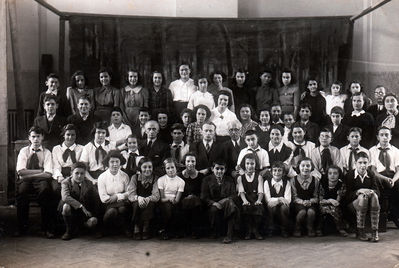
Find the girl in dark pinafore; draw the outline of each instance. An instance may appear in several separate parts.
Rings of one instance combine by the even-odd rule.
[[[291,183],[293,194],[296,216],[295,230],[293,234],[296,238],[301,236],[301,227],[305,220],[308,236],[313,237],[316,235],[314,228],[314,224],[316,216],[316,207],[318,203],[318,187],[319,183],[317,179],[310,174],[313,169],[313,164],[310,158],[304,157],[299,163],[299,168],[300,174],[293,178]]]
[[[253,154],[247,154],[243,159],[241,163],[241,168],[245,170],[245,174],[238,177],[237,182],[239,195],[242,201],[242,211],[244,219],[244,225],[246,228],[246,232],[245,239],[247,240],[251,239],[251,234],[253,234],[257,240],[262,240],[263,238],[259,233],[259,225],[264,211],[262,201],[264,195],[263,186],[263,179],[256,170],[257,161],[256,160],[256,156]]]

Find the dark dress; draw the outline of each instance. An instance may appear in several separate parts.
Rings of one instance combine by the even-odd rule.
[[[259,173],[255,171],[254,179],[252,182],[248,182],[246,178],[246,175],[240,176],[241,177],[241,181],[245,192],[245,196],[248,201],[251,204],[246,206],[242,205],[242,210],[243,214],[247,214],[251,215],[262,216],[263,214],[263,205],[255,205],[256,200],[257,201],[258,197],[258,193]]]
[[[315,180],[317,179],[312,176],[312,180],[311,183],[309,185],[307,190],[303,189],[296,176],[294,180],[295,185],[297,193],[297,197],[303,200],[309,200],[313,198],[314,198],[313,194],[315,190],[316,185]],[[295,209],[297,213],[301,210],[306,209],[304,210],[308,209],[308,208],[301,204],[299,204],[295,203]],[[314,203],[310,208],[311,208],[315,209],[316,207]]]
[[[362,138],[360,142],[361,146],[362,146],[368,149],[372,147],[375,143],[375,122],[373,116],[369,113],[365,112],[359,116],[352,116],[351,113],[345,115],[342,121],[342,123],[348,126],[354,127],[358,127],[362,129]]]
[[[94,115],[98,117],[103,121],[105,121],[109,122],[112,108],[116,106],[120,106],[120,94],[119,89],[113,87],[109,85],[107,86],[103,86],[95,89],[94,92],[95,104],[95,108]]]
[[[178,176],[182,178],[185,182],[185,186],[184,191],[182,196],[181,205],[183,210],[187,210],[197,208],[201,206],[201,202],[200,198],[202,181],[203,181],[204,175],[198,172],[197,177],[193,179],[194,178],[188,177],[184,177],[183,172],[178,174]],[[193,195],[192,197],[188,198],[187,197],[191,195]]]
[[[316,96],[311,96],[308,92],[305,97],[302,101],[302,103],[307,103],[311,106],[312,110],[311,115],[309,120],[317,124],[321,127],[322,127],[327,124],[326,123],[326,101],[324,97],[319,93],[318,92]]]

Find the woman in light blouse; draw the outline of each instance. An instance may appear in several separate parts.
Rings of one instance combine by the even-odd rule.
[[[121,170],[121,166],[125,164],[125,159],[118,150],[111,150],[104,159],[103,163],[108,169],[101,174],[98,179],[98,190],[100,198],[105,207],[105,212],[103,220],[105,226],[112,226],[120,222],[121,222],[126,235],[130,237],[131,233],[128,228],[129,219],[128,216],[128,209],[129,205],[128,200],[128,190],[129,178],[127,174]],[[123,219],[122,221],[118,221],[119,219]]]
[[[132,219],[134,226],[134,233],[133,238],[137,240],[141,239],[145,240],[149,238],[149,228],[150,222],[153,217],[155,204],[159,201],[160,196],[157,183],[157,177],[153,173],[153,164],[149,158],[145,157],[139,160],[138,167],[139,173],[133,175],[129,184],[128,189],[129,194],[128,198],[132,203],[133,208]]]

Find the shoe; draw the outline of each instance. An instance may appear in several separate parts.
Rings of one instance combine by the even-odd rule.
[[[313,229],[309,229],[311,230],[308,230],[308,236],[311,237],[315,237],[316,235],[315,231]]]
[[[343,237],[347,237],[348,235],[348,234],[344,229],[340,229],[339,231],[338,229],[339,234]]]
[[[293,234],[294,237],[301,237],[301,231],[298,229],[296,229]]]
[[[281,231],[281,236],[284,238],[288,238],[289,236],[288,232],[284,230],[285,231]]]
[[[364,228],[358,228],[356,237],[360,240],[363,241],[368,241],[368,239],[365,233]]]
[[[262,240],[265,238],[258,233],[255,233],[255,239],[258,240]]]
[[[69,232],[65,232],[62,236],[61,239],[67,241],[67,240],[71,240],[72,238],[71,234]]]
[[[244,238],[244,240],[250,240],[251,238],[251,234],[249,233],[247,233]]]
[[[161,230],[160,233],[161,240],[169,240],[170,239],[169,236],[165,230]]]
[[[137,232],[132,235],[133,240],[141,240],[142,239],[141,234],[140,232]]]
[[[379,235],[377,230],[373,230],[372,233],[372,235],[370,241],[373,242],[378,242],[379,240]]]
[[[229,244],[232,243],[232,238],[228,236],[226,236],[223,240],[222,242],[225,244]]]
[[[144,240],[148,240],[150,237],[148,232],[143,232],[142,235],[141,239]]]
[[[320,230],[316,230],[316,236],[318,237],[322,237],[323,235],[322,231]]]
[[[46,231],[45,236],[49,239],[53,239],[55,236],[53,232],[51,231]]]
[[[127,228],[124,232],[126,237],[131,238],[133,235],[133,233],[128,229]]]
[[[95,238],[97,238],[98,239],[103,237],[104,235],[102,231],[96,231],[95,236],[94,234]]]

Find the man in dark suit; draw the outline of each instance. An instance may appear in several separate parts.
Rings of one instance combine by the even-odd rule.
[[[205,122],[202,127],[202,134],[203,138],[201,141],[195,142],[190,145],[190,152],[194,152],[197,156],[197,160],[196,167],[202,174],[206,175],[210,173],[212,164],[215,161],[222,155],[222,149],[221,145],[216,143],[215,139],[215,135],[216,125],[211,122]]]
[[[386,94],[386,90],[383,86],[379,85],[375,88],[374,93],[374,97],[376,101],[376,104],[371,105],[366,111],[372,114],[375,120],[379,115],[387,113],[386,112],[386,108],[385,110],[383,99],[384,101],[384,97]]]
[[[160,176],[165,174],[162,164],[162,162],[166,156],[168,149],[168,145],[159,139],[158,138],[159,129],[159,125],[157,121],[150,120],[145,123],[145,130],[147,138],[139,143],[139,150],[142,154],[142,155],[151,159],[153,164],[154,170],[154,174]]]
[[[45,114],[41,116],[37,116],[34,121],[34,126],[40,127],[44,132],[44,137],[43,143],[50,151],[56,145],[61,143],[61,138],[60,136],[63,126],[67,123],[65,118],[57,115],[57,109],[58,105],[56,96],[51,94],[47,94],[44,98],[43,103]]]
[[[240,138],[241,131],[242,125],[237,119],[228,123],[228,129],[231,140],[225,141],[222,145],[223,154],[223,158],[226,162],[226,174],[231,177],[236,178],[239,174],[235,171],[235,167],[240,151],[247,146],[244,140]]]
[[[327,125],[326,127],[331,130],[332,134],[332,140],[331,145],[336,147],[340,149],[348,144],[347,135],[348,137],[349,127],[341,123],[342,120],[344,115],[344,110],[340,107],[336,106],[331,109],[330,118],[332,123]]]
[[[78,101],[78,113],[69,116],[67,120],[69,124],[70,123],[75,125],[77,130],[77,134],[76,143],[78,144],[85,145],[91,141],[92,137],[91,132],[95,122],[100,121],[100,119],[91,112],[91,105],[89,96],[81,96]]]

